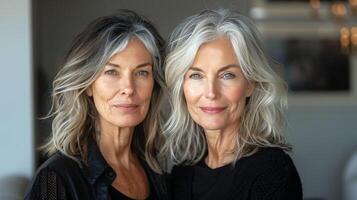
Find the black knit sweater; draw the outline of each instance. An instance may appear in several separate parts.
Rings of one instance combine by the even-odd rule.
[[[284,151],[279,148],[264,148],[251,156],[239,159],[234,166],[230,165],[225,166],[215,169],[211,169],[201,162],[193,166],[174,166],[171,176],[171,187],[172,199],[176,200],[180,199],[191,200],[189,199],[200,200],[224,200],[228,199],[251,200],[302,200],[302,187],[300,179],[296,169],[290,157]]]

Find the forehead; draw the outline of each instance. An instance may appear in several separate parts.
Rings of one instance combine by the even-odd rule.
[[[131,64],[129,63],[135,64],[143,62],[152,62],[152,56],[144,44],[141,40],[135,37],[131,39],[130,39],[128,43],[124,48],[124,49],[116,53],[109,59],[108,63],[121,64],[119,63],[125,64],[123,63]]]
[[[239,66],[239,62],[233,47],[229,38],[225,37],[221,37],[209,42],[207,42],[201,45],[197,52],[193,62],[192,67],[203,68],[212,67],[219,68],[224,67],[230,65],[235,66]]]

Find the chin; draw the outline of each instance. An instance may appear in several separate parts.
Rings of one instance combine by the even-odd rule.
[[[116,126],[124,128],[125,127],[134,127],[140,124],[143,120],[126,120],[124,121],[118,121],[114,123]]]
[[[225,125],[221,123],[213,122],[208,122],[204,123],[201,123],[200,127],[201,126],[204,130],[219,130],[224,129]]]
[[[204,130],[214,131],[218,130],[222,130],[224,128],[215,126],[211,126],[209,127],[203,127]]]

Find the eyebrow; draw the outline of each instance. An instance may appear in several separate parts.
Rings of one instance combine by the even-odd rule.
[[[230,68],[241,67],[237,64],[230,64],[225,66],[221,68],[220,68],[218,72],[220,72],[226,70]],[[203,72],[203,70],[197,67],[190,67],[189,70],[198,71]]]
[[[135,67],[136,68],[140,68],[148,66],[152,66],[152,63],[148,62],[146,63],[140,64]],[[119,65],[112,63],[108,62],[106,65],[118,68],[120,68],[120,65]]]

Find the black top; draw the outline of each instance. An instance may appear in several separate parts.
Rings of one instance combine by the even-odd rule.
[[[33,179],[25,195],[25,200],[40,200],[44,199],[59,200],[101,200],[114,199],[108,194],[108,190],[117,175],[111,167],[106,163],[96,144],[93,139],[89,141],[88,148],[88,159],[87,164],[81,161],[76,162],[76,161],[58,152],[50,157],[47,161],[42,164],[35,174]],[[151,170],[145,161],[141,160],[141,163],[145,171],[149,181],[150,192],[150,196],[155,196],[156,199],[167,199],[167,193],[163,177]],[[117,198],[121,200],[126,198]]]
[[[280,148],[264,148],[253,155],[239,159],[234,166],[231,164],[214,169],[210,168],[202,161],[193,166],[174,166],[171,176],[172,199],[197,200],[212,200],[216,199],[225,200],[237,199],[242,200],[302,200],[302,187],[300,179],[296,169],[290,157]]]
[[[232,165],[231,164],[227,165],[214,169],[209,168],[203,160],[202,160],[195,166],[194,167],[194,174],[192,182],[192,198],[195,199],[205,199],[210,196],[210,192],[214,190],[215,188],[219,188],[221,186],[217,185],[220,183],[219,179],[223,179],[228,176],[232,173],[234,169]]]
[[[112,186],[110,186],[108,190],[109,190],[108,192],[111,197],[111,199],[116,200],[116,199],[123,200],[135,200],[131,198],[122,193],[116,189]],[[150,194],[148,198],[145,199],[147,200],[155,200],[159,198],[155,195],[155,192],[154,194]]]
[[[112,199],[130,200],[134,200],[133,199],[127,196],[114,188],[115,187],[110,186],[108,190],[109,190],[108,192]]]

